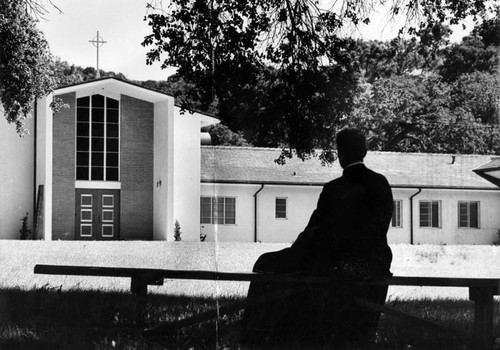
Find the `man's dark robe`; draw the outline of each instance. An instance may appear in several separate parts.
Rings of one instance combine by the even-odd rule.
[[[390,276],[390,267],[392,256],[386,236],[392,213],[393,201],[391,189],[385,177],[372,171],[360,163],[346,167],[342,176],[326,184],[319,198],[317,206],[304,230],[290,248],[276,252],[263,254],[254,265],[254,271],[272,273],[309,272],[314,273],[327,273],[342,279],[380,279]],[[251,283],[248,294],[248,300],[264,295],[280,295],[259,307],[250,307],[245,310],[244,320],[250,337],[262,341],[268,338],[316,340],[331,336],[352,340],[365,340],[377,329],[379,314],[356,306],[353,302],[354,297],[360,297],[383,305],[387,292],[387,286],[365,288],[355,287],[336,287],[320,288],[302,285],[289,285],[273,283]]]

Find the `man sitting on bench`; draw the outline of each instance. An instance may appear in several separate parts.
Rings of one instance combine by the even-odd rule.
[[[381,279],[391,276],[390,269],[392,255],[386,236],[392,213],[393,200],[391,189],[385,177],[368,169],[362,162],[367,153],[365,136],[357,129],[344,129],[338,133],[336,141],[339,161],[343,169],[343,175],[325,185],[319,198],[317,206],[304,230],[290,247],[277,252],[262,254],[254,265],[254,272],[277,273],[301,272],[329,274],[340,280],[370,280]],[[342,285],[324,287],[299,284],[252,282],[248,292],[248,301],[268,296],[262,305],[246,307],[243,322],[245,328],[243,340],[252,343],[270,342],[275,343],[292,342],[323,343],[331,341],[363,343],[369,341],[376,331],[380,313],[356,306],[354,298],[360,298],[383,305],[387,294],[387,286],[365,287]]]

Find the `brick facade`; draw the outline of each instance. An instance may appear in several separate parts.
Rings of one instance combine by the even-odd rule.
[[[154,104],[123,95],[120,103],[121,117],[120,135],[121,145],[120,163],[121,197],[121,226],[120,239],[134,239],[149,240],[153,239],[153,177],[154,155]]]
[[[53,120],[53,195],[52,240],[63,239],[74,239],[75,215],[75,101],[75,93],[57,96],[65,103],[69,105],[69,108],[62,108],[58,114],[54,115]]]
[[[145,101],[122,95],[120,103],[120,176],[121,185],[120,198],[120,232],[119,239],[132,239],[149,240],[153,239],[153,179],[154,153],[154,104]],[[59,96],[70,108],[64,108],[54,117],[53,130],[53,239],[75,239],[75,117],[76,99],[74,93]]]

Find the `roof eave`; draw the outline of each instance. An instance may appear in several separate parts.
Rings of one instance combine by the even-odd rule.
[[[108,77],[100,79],[92,80],[65,86],[54,90],[53,95],[60,95],[86,89],[107,89],[144,100],[153,103],[173,99],[173,96],[141,86],[137,84],[111,77]]]
[[[324,186],[326,182],[303,182],[281,181],[270,181],[248,180],[229,180],[207,179],[202,179],[200,183],[209,184],[234,184],[257,185],[270,185],[293,186],[304,186],[308,187],[313,186]],[[491,191],[500,191],[500,188],[489,187],[485,186],[473,186],[469,187],[465,186],[450,186],[428,185],[410,185],[392,184],[390,185],[392,188],[403,189],[420,189],[453,190],[468,190]]]

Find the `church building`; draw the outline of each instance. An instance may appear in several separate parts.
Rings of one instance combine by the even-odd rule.
[[[182,113],[171,96],[113,78],[104,78],[57,89],[50,95],[36,103],[34,117],[26,124],[31,134],[19,139],[13,126],[2,120],[0,130],[0,239],[18,239],[22,219],[27,213],[33,235],[48,240],[68,239],[85,240],[165,240],[172,235],[175,221],[182,223],[183,237],[188,240],[199,239],[200,155],[201,128],[220,122],[216,118],[202,113]],[[49,105],[55,96],[68,105],[55,115]]]

